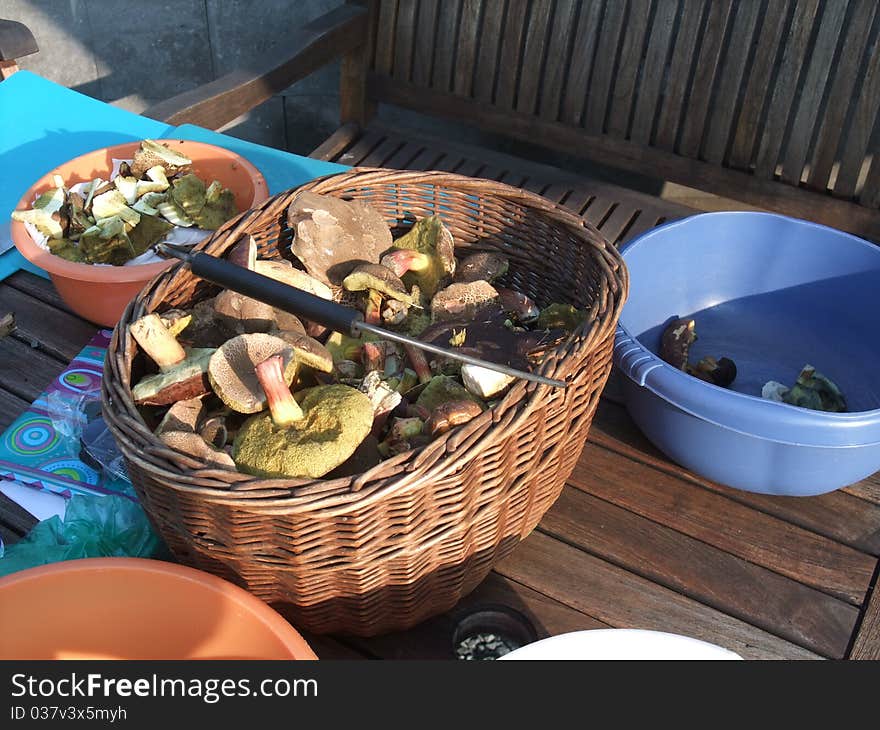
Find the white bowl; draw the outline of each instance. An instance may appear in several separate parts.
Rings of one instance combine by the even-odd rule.
[[[664,632],[634,629],[597,629],[567,633],[547,638],[519,648],[501,657],[502,660],[742,660],[741,656],[734,652],[716,645],[688,637]]]

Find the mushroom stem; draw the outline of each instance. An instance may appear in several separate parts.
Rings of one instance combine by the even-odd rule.
[[[410,271],[422,271],[428,268],[431,262],[427,255],[414,250],[406,249],[401,249],[385,255],[381,258],[381,264],[392,271],[399,277]]]
[[[364,368],[366,372],[377,371],[383,372],[385,365],[385,350],[375,343],[369,341],[363,345],[362,354]]]
[[[430,381],[433,376],[424,352],[418,348],[411,345],[405,344],[404,349],[418,377],[420,383],[426,383]]]
[[[365,321],[370,324],[381,324],[381,316],[382,296],[380,292],[370,289],[368,295],[365,310]]]
[[[154,360],[162,371],[167,371],[187,357],[183,348],[165,326],[158,314],[153,313],[144,316],[129,325],[129,332],[135,340],[149,357]]]
[[[295,400],[284,380],[283,367],[283,357],[279,355],[274,355],[255,366],[256,375],[266,395],[273,423],[280,427],[286,427],[303,418],[303,412]]]

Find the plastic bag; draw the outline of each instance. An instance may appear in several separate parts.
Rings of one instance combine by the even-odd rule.
[[[37,566],[72,559],[96,557],[121,557],[170,558],[168,550],[154,531],[140,505],[127,498],[112,495],[102,496],[74,495],[68,502],[63,522],[58,516],[39,522],[24,539],[14,544],[5,546],[5,554],[0,560],[0,576]]]

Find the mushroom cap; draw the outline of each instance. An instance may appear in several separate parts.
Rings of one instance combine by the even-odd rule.
[[[207,373],[209,362],[215,352],[214,348],[193,348],[187,352],[187,356],[184,360],[167,370],[147,376],[131,389],[134,402],[140,405],[167,405],[183,400],[191,399],[209,392],[209,380]]]
[[[232,290],[224,290],[217,295],[214,301],[214,311],[217,321],[231,334],[240,334],[254,332],[268,332],[275,324],[275,311],[272,306],[253,298],[241,294]]]
[[[431,302],[431,308],[432,316],[435,321],[441,321],[455,319],[472,319],[480,310],[490,306],[497,302],[499,296],[497,290],[485,281],[480,280],[467,283],[455,283],[436,293]]]
[[[275,354],[281,354],[284,359],[284,376],[286,384],[290,385],[296,375],[297,365],[290,347],[282,338],[262,333],[252,333],[237,336],[224,343],[212,356],[208,368],[208,375],[211,386],[218,397],[231,409],[241,413],[257,413],[266,407],[267,399],[255,372],[255,366]]]
[[[286,342],[292,350],[295,360],[302,364],[322,372],[333,372],[333,358],[329,350],[318,341],[304,334],[290,331],[278,332],[278,337]]]
[[[429,412],[433,412],[439,406],[447,402],[468,400],[478,404],[482,410],[484,406],[481,400],[472,394],[454,378],[443,375],[433,376],[417,399],[415,405],[425,409]]]
[[[454,255],[454,238],[439,216],[433,215],[418,220],[408,232],[394,242],[394,247],[400,249],[409,249],[437,257],[441,264],[445,274],[454,275],[456,268],[456,261]]]
[[[290,248],[312,276],[327,284],[339,285],[345,277],[359,262],[378,262],[380,255],[392,246],[392,236],[387,223],[379,212],[367,204],[360,201],[348,201],[303,190],[295,197],[288,208],[288,223],[294,232],[294,239]]]
[[[281,260],[260,260],[256,261],[254,271],[260,274],[328,300],[333,298],[332,290],[325,283],[294,267],[289,261]]]
[[[320,478],[348,460],[370,432],[373,422],[373,409],[368,397],[354,388],[344,385],[328,385],[312,388],[302,401],[303,418],[290,426],[279,428],[273,423],[269,414],[260,414],[248,419],[238,432],[233,445],[233,457],[238,468],[244,472],[267,477]]]
[[[405,304],[412,304],[412,298],[407,291],[401,279],[388,268],[379,264],[365,263],[357,265],[343,281],[343,287],[349,291],[375,290]]]
[[[204,460],[207,465],[231,469],[235,469],[235,464],[232,458],[224,451],[213,448],[198,433],[179,431],[168,431],[160,434],[160,439],[167,445],[197,459]]]
[[[508,259],[500,254],[489,252],[482,252],[468,255],[457,267],[454,281],[458,283],[466,283],[481,280],[490,282],[506,273],[509,267]]]
[[[451,400],[443,403],[436,407],[425,424],[425,430],[432,435],[440,435],[454,427],[468,422],[483,412],[481,406],[470,400]]]
[[[155,430],[156,435],[160,435],[164,432],[176,431],[195,432],[204,413],[204,404],[202,396],[175,402],[170,407]]]
[[[664,330],[661,336],[660,357],[674,367],[684,370],[687,365],[690,345],[697,339],[695,332],[695,320],[687,318],[679,318],[671,321]]]

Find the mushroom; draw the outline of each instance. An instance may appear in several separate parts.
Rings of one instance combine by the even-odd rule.
[[[445,402],[433,409],[430,417],[425,424],[425,428],[433,437],[442,434],[454,427],[468,422],[483,412],[481,406],[472,400],[454,400]]]
[[[562,329],[568,331],[573,331],[586,320],[586,314],[569,304],[559,303],[553,303],[542,310],[533,323],[533,327],[537,329]]]
[[[184,156],[172,150],[166,146],[153,140],[143,140],[138,151],[134,155],[130,166],[130,174],[139,179],[151,168],[155,166],[162,166],[167,173],[172,175],[182,170],[190,165],[192,161]]]
[[[686,372],[694,376],[706,381],[722,387],[726,387],[732,384],[736,377],[737,371],[735,363],[729,358],[723,357],[718,360],[710,356],[706,356],[699,361],[696,366],[686,365]]]
[[[184,329],[192,322],[192,315],[185,311],[177,309],[172,309],[161,314],[160,318],[163,324],[174,337],[179,336]]]
[[[274,355],[282,355],[283,363],[284,382],[289,385],[296,375],[297,364],[290,345],[279,337],[262,333],[241,334],[229,340],[216,350],[210,360],[208,371],[208,377],[215,393],[229,408],[240,413],[255,413],[265,409],[267,401],[265,393],[255,373],[255,366]]]
[[[438,216],[430,216],[417,221],[409,232],[394,242],[394,251],[385,254],[379,263],[390,269],[399,277],[417,284],[424,296],[429,299],[440,289],[444,280],[455,273],[456,263],[454,256],[454,238]]]
[[[836,384],[807,363],[802,369],[795,383],[789,391],[782,396],[785,403],[800,407],[829,412],[847,412],[846,400]]]
[[[182,341],[193,347],[218,347],[229,337],[217,320],[214,310],[214,297],[195,303],[189,313],[192,318],[180,334]],[[162,317],[168,316],[167,311]]]
[[[529,323],[535,320],[540,314],[540,310],[532,299],[522,293],[509,289],[500,287],[496,287],[499,297],[500,304],[503,309],[514,317],[519,323]]]
[[[670,322],[665,329],[661,337],[660,357],[677,369],[686,370],[690,345],[697,339],[695,332],[695,320],[691,319],[679,318]]]
[[[327,284],[339,285],[359,262],[378,263],[380,255],[392,246],[392,238],[390,230],[381,213],[361,201],[345,201],[334,197],[303,191],[295,197],[288,208],[287,217],[289,226],[294,230],[294,239],[290,248],[312,276]]]
[[[215,449],[204,440],[199,434],[186,431],[167,431],[160,434],[160,439],[167,445],[186,454],[205,461],[207,465],[224,468],[235,469],[235,464],[232,458],[225,451]]]
[[[156,435],[171,431],[196,432],[204,412],[204,405],[202,397],[174,402],[164,416],[155,430]]]
[[[394,417],[392,421],[387,436],[378,446],[379,453],[385,458],[406,452],[423,439],[424,421],[418,417],[404,418]]]
[[[496,303],[499,297],[497,290],[487,282],[481,280],[472,282],[452,284],[435,294],[431,302],[431,313],[434,321],[443,321],[455,319],[469,320],[475,317],[479,311]]]
[[[283,331],[276,335],[289,345],[293,352],[294,359],[299,363],[319,371],[328,373],[333,371],[333,358],[327,348],[315,339],[304,334],[291,331]]]
[[[154,313],[144,316],[129,325],[129,332],[144,351],[159,367],[160,372],[145,377],[132,388],[132,396],[136,403],[143,405],[166,405],[207,393],[210,389],[207,374],[208,363],[215,351],[213,348],[196,348],[185,350],[163,324],[159,315]]]
[[[482,252],[467,256],[457,267],[454,279],[455,283],[467,283],[479,280],[491,282],[507,273],[509,267],[509,263],[507,258],[499,254],[488,252]]]
[[[343,287],[348,291],[367,291],[367,301],[365,317],[368,322],[378,324],[381,320],[380,314],[383,294],[406,305],[413,305],[413,299],[407,291],[403,283],[396,274],[384,266],[376,264],[367,263],[357,265],[353,270],[343,281]]]
[[[276,315],[275,308],[266,303],[231,290],[224,290],[214,298],[214,313],[222,328],[232,335],[255,332],[267,332],[276,326]],[[228,255],[228,260],[252,271],[256,266],[257,245],[255,239],[249,235],[243,237],[233,246]]]
[[[254,270],[260,274],[328,300],[333,300],[332,290],[324,283],[293,267],[290,262],[281,260],[257,260]],[[283,310],[275,308],[276,323],[278,330],[301,331],[313,337],[320,337],[326,330],[325,326],[310,322],[303,323],[293,315]]]
[[[344,385],[327,385],[314,388],[304,398],[301,405],[301,418],[291,421],[282,418],[280,422],[275,420],[277,407],[268,414],[260,414],[252,417],[243,424],[233,443],[233,458],[240,471],[266,477],[320,478],[348,460],[368,435],[373,425],[373,409],[368,397],[354,388]],[[296,404],[293,396],[288,390],[284,405]],[[283,388],[283,382],[276,377],[275,387]]]
[[[487,368],[470,364],[464,364],[461,368],[461,375],[465,388],[471,393],[482,399],[487,400],[503,392],[516,378]]]
[[[424,408],[431,414],[441,404],[451,401],[469,400],[477,404],[482,410],[483,404],[481,400],[472,394],[453,378],[445,375],[439,375],[433,377],[421,393],[415,403],[416,406]]]
[[[201,437],[208,443],[217,448],[222,448],[227,443],[228,435],[228,430],[225,421],[225,417],[221,415],[217,415],[206,420],[198,431]]]

